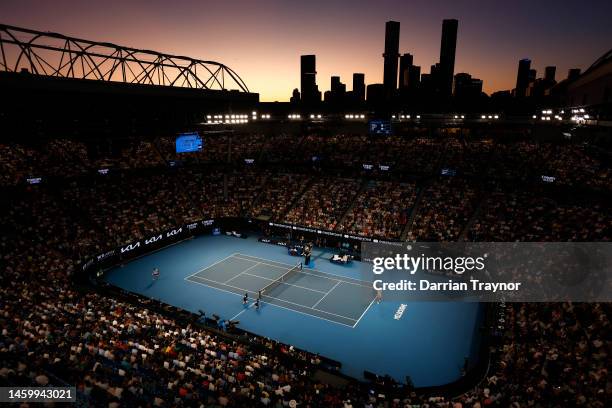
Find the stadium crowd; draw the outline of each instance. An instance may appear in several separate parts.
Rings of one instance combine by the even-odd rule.
[[[298,172],[245,171],[189,167],[168,170],[165,162],[175,159],[169,141],[131,143],[110,160],[79,143],[66,140],[51,141],[39,150],[16,145],[0,145],[2,173],[0,260],[0,383],[11,385],[75,385],[85,405],[111,407],[161,406],[364,407],[482,408],[487,407],[606,407],[612,397],[609,304],[505,304],[505,324],[493,353],[493,366],[475,389],[450,398],[422,394],[388,380],[374,386],[353,381],[341,389],[316,379],[321,362],[316,355],[259,337],[238,339],[184,318],[180,311],[143,299],[118,298],[80,287],[71,280],[81,259],[170,227],[209,217],[253,215],[327,229],[395,238],[448,241],[464,238],[476,241],[609,241],[612,235],[612,213],[605,202],[552,195],[544,190],[529,191],[498,187],[491,190],[481,180],[459,177],[434,177],[418,183],[312,175]],[[587,151],[582,146],[561,147],[546,164],[559,177],[571,177],[573,182],[561,183],[572,188],[580,179],[596,191],[610,190],[609,170],[596,158],[580,162],[560,160],[564,149]],[[523,143],[518,146],[490,146],[491,156],[511,151],[510,158],[467,170],[525,172],[527,168],[540,166],[530,153],[542,147]],[[438,162],[458,167],[473,155],[470,149],[453,155],[441,152]],[[67,179],[57,184],[21,185],[24,176],[62,176]],[[226,147],[215,147],[203,155],[191,154],[200,165],[225,157]],[[75,177],[103,165],[125,170],[107,176]],[[356,164],[346,151],[329,148],[325,154]],[[412,142],[390,141],[399,145],[438,146],[430,138]],[[258,157],[281,158],[270,145]],[[250,156],[256,144],[244,154],[233,144],[232,156]],[[398,164],[410,161],[410,147],[406,147]],[[381,147],[379,160],[390,162]],[[527,160],[525,167],[517,170],[515,163]],[[578,164],[584,168],[574,173],[568,170]]]

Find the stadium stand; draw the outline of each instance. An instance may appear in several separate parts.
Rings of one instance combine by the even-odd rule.
[[[396,162],[400,173],[428,177],[400,181],[362,177],[360,173],[338,176],[305,167],[277,172],[256,166],[246,171],[207,164],[226,162],[228,157],[245,158],[255,154],[264,161],[280,163],[289,151],[299,152],[301,143],[278,143],[289,136],[279,134],[272,143],[258,136],[249,144],[231,142],[224,136],[207,141],[205,153],[189,153],[185,168],[165,168],[164,161],[176,159],[169,138],[135,142],[113,153],[87,149],[83,143],[67,139],[52,140],[40,150],[16,144],[0,144],[2,178],[0,258],[0,382],[4,385],[76,384],[79,395],[90,406],[174,406],[425,407],[606,407],[610,398],[610,304],[503,304],[505,324],[498,335],[487,374],[478,385],[459,394],[425,393],[381,376],[374,384],[351,380],[342,388],[323,382],[315,375],[322,367],[320,356],[260,337],[236,338],[187,318],[180,311],[143,298],[122,297],[83,289],[71,280],[80,262],[92,255],[164,229],[197,219],[248,215],[349,233],[396,238],[407,230],[409,240],[451,241],[465,238],[474,241],[609,241],[612,235],[612,221],[609,201],[594,193],[575,196],[567,193],[580,184],[580,190],[610,191],[610,168],[601,150],[567,142],[552,146],[533,142],[464,141],[419,137],[407,140],[391,139],[398,149],[382,148],[383,142],[350,136],[366,146],[355,150],[341,144],[344,137],[307,137],[310,150],[303,151],[304,163],[313,154],[328,155],[330,161],[353,170],[367,153],[381,162]],[[439,165],[458,167],[462,174],[454,177],[438,176]],[[540,182],[542,168],[560,180],[552,189]],[[97,168],[107,164],[118,170],[106,176],[94,175]],[[42,184],[30,185],[23,180],[34,175],[44,178]],[[439,151],[439,161],[422,157]],[[470,176],[482,171],[489,179]]]

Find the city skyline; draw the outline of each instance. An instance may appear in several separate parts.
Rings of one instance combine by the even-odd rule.
[[[468,2],[469,6],[452,3],[442,6],[418,2],[404,3],[395,1],[371,2],[337,2],[331,4],[315,1],[306,5],[294,2],[263,1],[256,4],[237,2],[230,5],[205,5],[194,2],[179,2],[172,11],[162,8],[163,2],[136,2],[125,5],[109,2],[102,5],[63,1],[53,3],[5,1],[0,6],[1,22],[46,31],[52,31],[84,38],[222,62],[238,72],[252,91],[259,92],[261,101],[288,101],[294,88],[300,88],[300,55],[315,54],[317,59],[317,82],[322,93],[329,90],[329,77],[336,76],[352,90],[352,73],[365,73],[365,84],[383,83],[383,58],[385,22],[391,20],[401,22],[399,54],[412,53],[416,65],[426,72],[429,66],[438,62],[440,47],[440,29],[443,18],[455,18],[460,20],[454,73],[467,72],[484,81],[484,91],[490,94],[495,91],[512,89],[515,85],[517,61],[528,57],[541,77],[546,66],[557,66],[557,80],[565,78],[569,68],[586,69],[592,62],[609,49],[612,30],[605,17],[612,12],[612,7],[606,2],[594,2],[587,7],[578,7],[550,2],[533,3],[526,11],[519,1],[512,6],[493,6],[481,1]]]

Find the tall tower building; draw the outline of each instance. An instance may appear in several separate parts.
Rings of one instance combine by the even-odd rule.
[[[529,85],[530,68],[531,60],[526,58],[519,61],[515,91],[515,96],[519,98],[525,97],[527,89]]]
[[[555,82],[556,70],[556,66],[548,66],[546,67],[545,68],[545,75],[544,77],[545,81],[552,83]]]
[[[385,47],[383,56],[384,58],[384,69],[383,84],[388,96],[392,95],[397,88],[398,76],[399,41],[400,23],[393,21],[386,22],[385,35]]]
[[[529,72],[529,81],[530,83],[535,81],[537,77],[537,70],[535,69],[530,69]]]
[[[354,97],[357,101],[361,102],[365,101],[366,88],[365,87],[365,77],[363,73],[353,73],[353,81],[352,90]]]
[[[413,65],[409,67],[409,72],[408,76],[409,76],[408,86],[410,89],[414,89],[419,88],[420,84],[421,72],[421,68],[422,67]]]
[[[400,56],[399,71],[399,88],[407,88],[409,83],[409,72],[410,68],[413,64],[413,57],[410,53],[406,53]]]
[[[309,105],[320,102],[320,94],[316,82],[316,55],[301,55],[300,84],[301,98],[303,103]]]
[[[451,96],[453,80],[455,60],[458,24],[458,20],[454,19],[444,19],[442,26],[442,33],[440,53],[440,63],[438,79],[439,79],[439,90],[443,96]]]

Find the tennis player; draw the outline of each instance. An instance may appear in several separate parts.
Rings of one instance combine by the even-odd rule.
[[[159,279],[160,275],[160,273],[159,268],[155,267],[154,269],[153,267],[152,276],[153,280],[155,280]]]
[[[248,293],[247,291],[243,297],[243,305],[246,305],[248,302]]]
[[[260,300],[261,299],[257,298],[254,304],[256,310],[259,310],[260,304]]]

